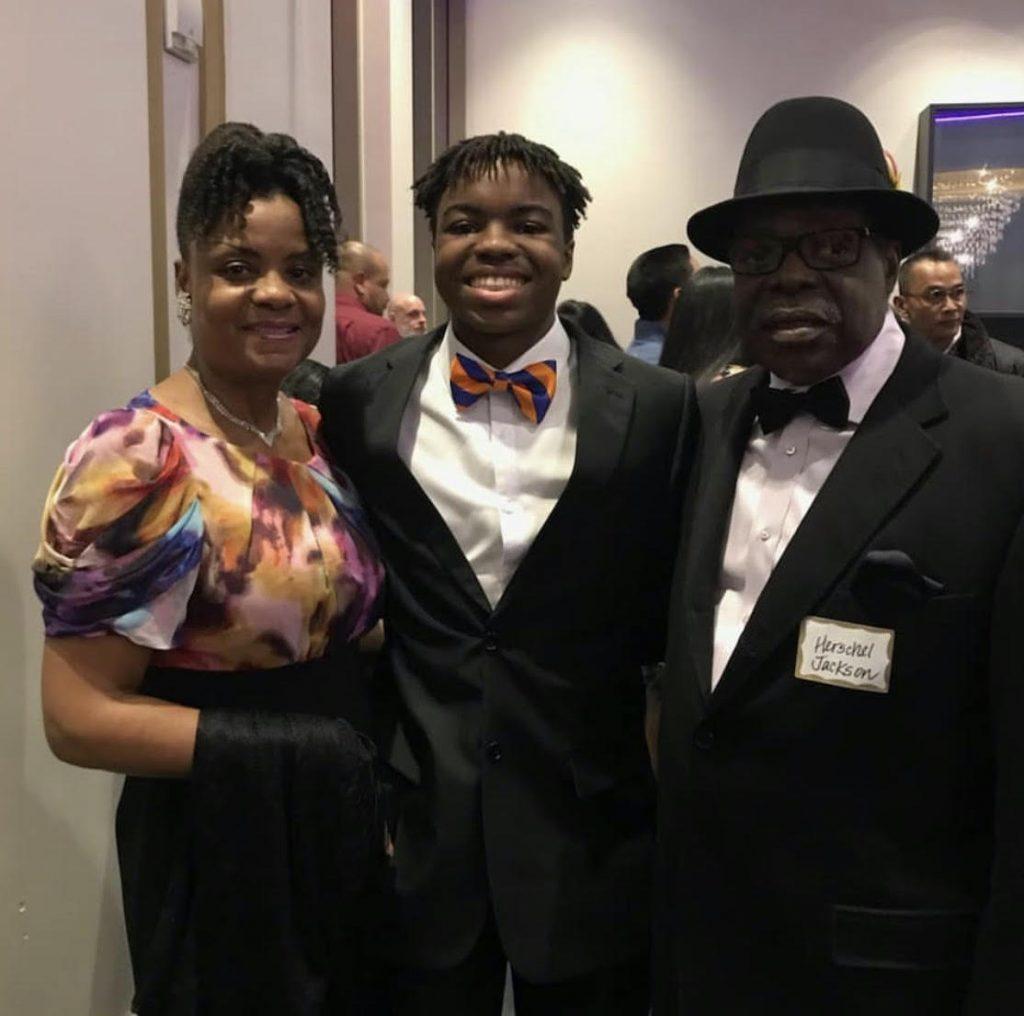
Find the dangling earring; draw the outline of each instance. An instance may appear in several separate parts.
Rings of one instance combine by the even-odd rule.
[[[187,327],[190,325],[192,314],[192,306],[191,297],[189,293],[185,291],[179,291],[176,295],[176,315],[182,326]]]

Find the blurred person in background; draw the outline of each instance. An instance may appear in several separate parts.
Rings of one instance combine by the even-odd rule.
[[[336,280],[335,313],[337,363],[344,363],[366,356],[398,341],[400,336],[393,323],[383,316],[389,300],[390,269],[387,261],[379,250],[359,241],[351,240],[341,244]]]
[[[899,320],[927,340],[938,350],[998,372],[1024,376],[1024,351],[989,336],[982,321],[967,309],[969,295],[960,268],[952,254],[938,246],[929,246],[903,261],[898,276],[898,293],[893,299],[893,306]]]
[[[682,288],[692,275],[693,267],[688,246],[684,244],[669,244],[646,251],[635,259],[627,272],[627,295],[637,312],[638,318],[634,326],[634,337],[625,352],[652,364],[658,364],[672,310]]]
[[[422,299],[411,293],[395,294],[388,304],[385,315],[394,325],[402,338],[412,335],[425,334],[428,324],[425,305]]]
[[[725,266],[709,266],[699,270],[683,288],[672,312],[659,365],[691,375],[697,383],[714,380],[730,367],[740,365],[742,355],[734,330],[733,271]]]

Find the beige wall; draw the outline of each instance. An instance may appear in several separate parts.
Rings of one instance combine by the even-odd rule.
[[[1019,0],[858,0],[774,0],[770,4],[746,0],[645,0],[625,5],[618,0],[564,0],[554,8],[548,0],[467,0],[467,134],[509,128],[550,144],[580,169],[594,196],[593,210],[579,233],[576,268],[562,295],[591,300],[605,313],[620,343],[631,338],[634,313],[625,296],[625,272],[634,255],[652,246],[685,239],[685,221],[693,210],[730,195],[742,145],[756,117],[774,101],[795,95],[833,94],[862,106],[897,159],[906,185],[912,183],[917,115],[929,102],[1024,100],[1024,4]]]
[[[38,607],[30,588],[28,565],[38,538],[38,513],[52,474],[66,446],[96,411],[120,403],[152,380],[153,358],[145,25],[143,4],[111,0],[77,4],[56,0],[0,6],[0,61],[3,143],[0,147],[0,318],[2,437],[0,448],[0,852],[0,1013],[33,1016],[121,1016],[127,1009],[128,980],[111,830],[117,780],[109,775],[73,770],[52,759],[41,737],[37,689],[41,632]]]

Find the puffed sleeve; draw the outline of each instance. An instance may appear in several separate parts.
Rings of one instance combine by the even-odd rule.
[[[140,645],[155,649],[170,649],[184,617],[202,557],[204,526],[196,485],[174,430],[158,414],[132,406],[99,415],[69,448],[51,486],[43,513],[41,542],[33,563],[35,589],[42,603],[45,629],[48,636],[119,634]]]

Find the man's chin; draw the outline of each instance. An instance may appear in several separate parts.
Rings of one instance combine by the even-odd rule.
[[[809,386],[834,374],[845,364],[839,364],[834,348],[825,343],[810,341],[797,342],[772,342],[757,359],[774,375],[790,385]]]

